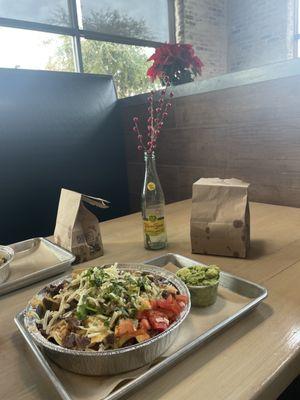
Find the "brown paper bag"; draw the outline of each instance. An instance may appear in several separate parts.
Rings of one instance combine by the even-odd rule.
[[[193,192],[190,233],[191,231],[191,244],[193,253],[208,254],[246,258],[250,245],[250,218],[248,200],[248,188],[249,184],[237,179],[202,178],[193,184]]]
[[[62,188],[61,192],[54,235],[54,242],[72,252],[76,257],[75,263],[81,263],[98,257],[103,255],[103,246],[97,217],[84,206],[83,202],[102,208],[108,208],[106,200],[85,195]]]

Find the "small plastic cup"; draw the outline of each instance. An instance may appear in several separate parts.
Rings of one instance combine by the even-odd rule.
[[[218,289],[219,281],[220,270],[218,266],[214,265],[204,266],[206,265],[193,265],[195,266],[183,267],[181,270],[177,271],[177,276],[185,283],[189,290],[191,297],[191,305],[198,307],[206,307],[211,305],[215,303],[217,298],[217,293]],[[195,285],[194,283],[199,283],[199,285]]]
[[[216,302],[219,282],[218,281],[215,285],[199,286],[193,286],[186,284],[190,292],[191,298],[191,304],[192,306],[201,307],[206,307],[212,305]]]

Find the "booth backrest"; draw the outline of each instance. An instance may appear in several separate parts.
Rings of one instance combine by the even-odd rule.
[[[53,233],[60,191],[63,187],[106,199],[111,201],[111,209],[94,212],[103,220],[128,213],[127,194],[127,185],[124,148],[116,95],[112,78],[109,76],[69,73],[6,69],[0,69],[0,145],[1,149],[0,166],[0,244],[11,243],[35,236],[45,236]]]

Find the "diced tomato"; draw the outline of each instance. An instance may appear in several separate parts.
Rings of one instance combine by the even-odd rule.
[[[177,295],[169,294],[168,298],[154,299],[150,300],[151,310],[142,310],[138,311],[137,316],[138,321],[139,319],[139,329],[144,329],[142,330],[148,331],[152,328],[161,331],[166,330],[170,323],[174,322],[180,314],[184,308],[188,301],[187,296],[183,295]],[[154,318],[159,317],[158,321]]]
[[[152,328],[161,332],[165,331],[169,326],[170,324],[170,322],[165,313],[159,311],[153,310],[149,310],[148,313],[149,317],[149,321]]]
[[[174,322],[177,318],[178,317],[174,314],[175,313],[169,310],[159,308],[158,307],[156,311],[163,313],[168,318],[170,322]]]
[[[154,309],[157,307],[157,300],[153,299],[151,299],[150,302],[151,308]]]
[[[115,335],[120,337],[126,334],[133,334],[136,330],[134,326],[133,321],[130,319],[122,319],[116,327],[115,330]]]
[[[140,322],[140,327],[146,331],[151,329],[151,326],[147,318],[142,318]]]
[[[159,308],[171,311],[176,315],[179,315],[181,311],[181,308],[176,301],[172,296],[170,296],[166,299],[163,299],[157,300],[157,304]]]
[[[173,303],[174,299],[174,297],[170,294],[167,298],[167,302],[169,303]]]
[[[176,298],[177,302],[184,302],[182,303],[187,304],[188,300],[187,296],[186,295],[178,294],[180,295],[175,295],[175,300]]]
[[[139,321],[143,319],[143,318],[147,318],[147,314],[148,316],[147,311],[149,310],[139,310],[137,313],[136,317]]]
[[[179,303],[178,301],[178,305],[179,305],[181,309],[184,309],[186,304],[184,302],[180,301]]]

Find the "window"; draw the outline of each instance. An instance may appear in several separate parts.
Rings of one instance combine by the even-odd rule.
[[[295,28],[296,38],[296,48],[295,53],[299,58],[300,56],[300,0],[297,0],[295,3],[296,12],[295,13],[295,24],[296,30]]]
[[[168,2],[164,0],[140,1],[142,0],[118,0],[114,1],[108,0],[97,1],[93,0],[81,0],[81,7],[83,28],[87,30],[101,32],[106,34],[124,36],[142,39],[147,39],[162,42],[169,41],[169,34],[167,20],[168,22]]]
[[[71,21],[68,9],[68,0],[0,0],[0,16],[3,18],[27,21],[39,23],[63,26],[71,26]],[[65,18],[61,18],[62,14]]]
[[[114,77],[115,84],[118,89],[118,93],[119,97],[127,97],[135,94],[139,92],[145,92],[152,89],[152,85],[146,77],[147,67],[146,61],[155,50],[152,48],[141,47],[116,43],[82,39],[81,47],[82,51],[84,71],[89,73],[112,74]]]
[[[0,63],[1,67],[10,68],[37,69],[48,70],[67,71],[71,72],[75,70],[74,60],[72,52],[72,40],[70,36],[59,35],[51,33],[12,28],[0,27]],[[69,62],[59,63],[52,63],[51,61],[60,50],[64,44],[70,49],[69,56]]]
[[[174,42],[174,0],[153,0],[149,2],[138,0],[0,0],[0,67],[40,69],[66,71],[113,74],[119,97],[127,96],[148,91],[153,87],[145,75],[148,67],[146,60],[162,42]]]

